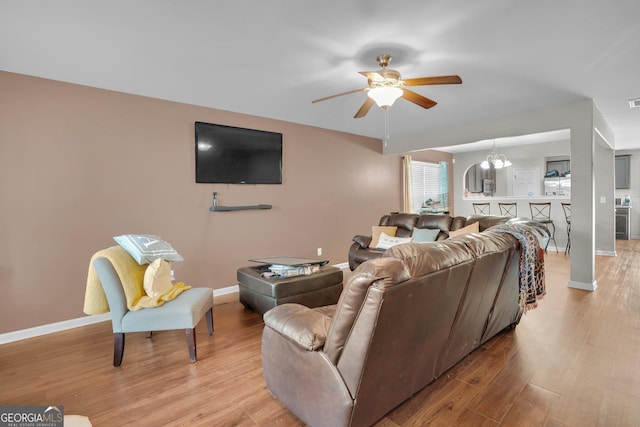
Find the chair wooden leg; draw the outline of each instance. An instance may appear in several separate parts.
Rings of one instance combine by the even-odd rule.
[[[116,367],[120,366],[122,362],[124,350],[125,342],[125,333],[114,333],[114,354],[113,365]]]
[[[197,358],[196,343],[196,339],[195,328],[191,329],[185,329],[186,335],[189,354],[189,355],[191,362],[196,362]]]
[[[211,308],[211,309],[207,311],[205,315],[208,329],[209,335],[213,335],[214,330],[213,319],[213,308]]]

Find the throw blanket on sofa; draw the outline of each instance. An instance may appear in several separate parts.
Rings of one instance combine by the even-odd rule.
[[[109,259],[121,280],[127,303],[128,309],[135,311],[144,308],[156,307],[162,305],[167,301],[174,299],[181,293],[192,287],[180,282],[176,283],[169,291],[159,297],[153,298],[147,295],[144,288],[144,277],[148,264],[139,265],[121,246],[114,246],[95,253],[92,257],[89,266],[83,310],[85,314],[95,315],[109,312],[109,306],[105,294],[92,262],[100,256]]]
[[[544,271],[543,249],[539,246],[538,232],[528,225],[516,224],[501,224],[490,228],[491,231],[510,234],[519,241],[521,247],[519,265],[520,306],[524,312],[537,307],[537,300],[543,297],[546,293]]]

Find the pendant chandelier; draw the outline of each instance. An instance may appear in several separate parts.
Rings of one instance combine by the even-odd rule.
[[[490,154],[487,157],[485,161],[483,161],[480,165],[482,169],[489,169],[493,165],[494,169],[499,169],[513,165],[506,157],[504,154],[499,154],[496,147],[495,140]]]

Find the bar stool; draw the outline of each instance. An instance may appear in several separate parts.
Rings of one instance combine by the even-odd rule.
[[[565,216],[567,227],[567,244],[565,248],[565,255],[569,253],[570,255],[571,242],[571,238],[570,234],[571,230],[571,203],[561,203]]]
[[[473,203],[473,207],[474,211],[475,214],[490,215],[490,203],[486,202],[488,203]]]
[[[534,221],[546,226],[550,227],[551,236],[546,245],[545,246],[545,252],[547,252],[547,247],[552,239],[556,248],[556,252],[558,252],[557,248],[557,244],[555,240],[555,226],[550,214],[551,210],[551,202],[530,202],[531,219]]]
[[[500,211],[501,216],[516,217],[517,217],[517,203],[498,203],[498,204]]]

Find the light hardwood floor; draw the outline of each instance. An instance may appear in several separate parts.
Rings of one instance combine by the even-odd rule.
[[[381,426],[636,426],[640,425],[640,241],[617,241],[618,257],[597,257],[596,266],[598,288],[594,293],[567,288],[569,262],[563,254],[549,253],[546,262],[547,294],[536,309],[526,314],[517,328],[502,333],[463,360],[445,375],[388,414],[376,425]],[[128,334],[123,363],[119,369],[112,366],[112,336],[110,323],[106,322],[0,346],[0,405],[64,405],[65,413],[87,415],[95,426],[241,426],[302,425],[299,421],[270,396],[263,381],[260,356],[261,317],[242,307],[234,295],[215,299],[215,335],[209,338],[204,322],[199,325],[197,333],[199,361],[194,364],[188,362],[184,331],[158,332],[149,340],[142,334]]]

